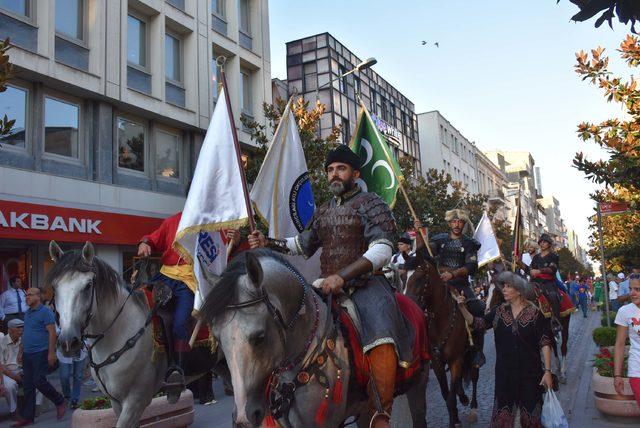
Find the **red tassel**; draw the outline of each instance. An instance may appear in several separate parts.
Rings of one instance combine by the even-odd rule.
[[[340,376],[338,376],[334,386],[333,395],[333,403],[338,404],[342,403],[342,396],[343,388],[342,381]]]
[[[270,413],[268,413],[265,418],[264,425],[264,427],[271,428],[275,428],[276,426],[276,422],[272,414]]]
[[[326,419],[329,401],[328,398],[328,390],[326,395],[325,393],[325,399],[323,400],[316,413],[315,420],[318,426],[324,426]]]

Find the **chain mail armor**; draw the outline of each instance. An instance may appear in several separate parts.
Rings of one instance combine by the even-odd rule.
[[[295,238],[297,252],[309,258],[322,246],[321,265],[322,278],[337,274],[340,270],[361,258],[370,246],[381,243],[393,247],[395,231],[395,221],[389,207],[377,194],[364,192],[358,186],[340,197],[335,197],[318,208],[307,228]],[[362,337],[363,351],[367,352],[377,346],[385,344],[394,344],[401,363],[411,361],[412,357],[411,350],[413,331],[400,312],[392,288],[384,276],[370,273],[347,282],[344,288],[355,304],[362,327]]]

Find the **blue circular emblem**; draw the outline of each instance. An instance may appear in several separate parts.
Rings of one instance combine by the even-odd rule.
[[[312,218],[315,208],[312,189],[307,171],[296,179],[292,187],[289,198],[289,205],[290,215],[298,232],[302,232]]]

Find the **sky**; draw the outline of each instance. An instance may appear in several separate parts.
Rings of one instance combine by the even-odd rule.
[[[375,57],[378,63],[372,68],[413,102],[417,113],[438,110],[467,138],[483,150],[493,149],[530,151],[541,170],[543,196],[551,194],[558,198],[562,215],[568,227],[576,231],[583,247],[587,246],[588,216],[592,214],[594,205],[588,195],[597,188],[570,164],[576,152],[582,151],[593,159],[606,155],[593,143],[579,140],[576,133],[577,125],[584,121],[596,122],[612,117],[620,117],[624,114],[618,105],[607,103],[599,89],[581,80],[574,70],[576,52],[602,46],[611,57],[612,70],[626,76],[631,74],[615,51],[630,29],[615,21],[612,31],[606,24],[596,30],[592,21],[574,24],[569,18],[579,10],[567,0],[533,0],[437,1],[433,0],[384,2],[377,0],[333,0],[313,1],[271,0],[269,4],[272,77],[286,79],[285,42],[327,31],[360,58]]]

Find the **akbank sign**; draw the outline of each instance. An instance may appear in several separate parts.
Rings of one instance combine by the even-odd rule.
[[[0,238],[24,240],[58,240],[64,242],[80,242],[89,241],[97,243],[135,245],[143,235],[150,233],[160,225],[162,219],[156,218],[61,207],[0,200]]]

